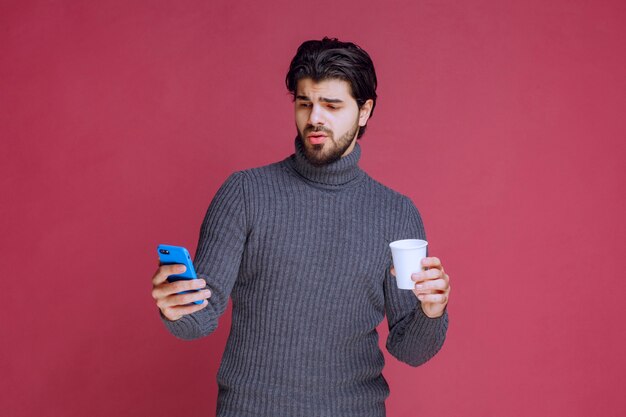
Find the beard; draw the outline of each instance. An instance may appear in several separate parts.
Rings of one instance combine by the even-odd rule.
[[[331,130],[321,126],[315,127],[310,126],[306,128],[302,134],[298,129],[298,135],[303,147],[305,157],[312,165],[319,166],[323,166],[334,162],[340,159],[350,146],[358,133],[359,129],[358,118],[351,129],[335,141],[333,132]],[[321,132],[327,135],[328,139],[323,144],[311,144],[305,140],[307,134],[314,132]]]

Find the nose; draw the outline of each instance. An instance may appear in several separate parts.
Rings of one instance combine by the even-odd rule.
[[[323,116],[323,112],[320,106],[313,104],[311,108],[311,110],[309,116],[308,124],[315,126],[316,125],[323,125],[324,123]]]

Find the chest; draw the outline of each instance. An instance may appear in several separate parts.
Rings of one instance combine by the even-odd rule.
[[[297,189],[284,189],[277,198],[265,198],[261,204],[252,208],[251,226],[243,256],[238,285],[252,285],[271,299],[274,294],[277,298],[298,294],[307,294],[311,296],[338,297],[336,301],[340,303],[347,297],[355,297],[379,304],[383,301],[382,287],[385,274],[391,263],[388,245],[392,233],[383,218],[387,215],[376,200],[356,191],[352,193],[312,193]]]

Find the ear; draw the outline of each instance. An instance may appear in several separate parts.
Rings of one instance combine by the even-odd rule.
[[[373,99],[368,99],[359,110],[359,126],[361,126],[362,127],[366,125],[372,110],[373,103]]]

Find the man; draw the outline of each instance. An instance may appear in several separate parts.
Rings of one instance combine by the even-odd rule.
[[[378,346],[377,326],[387,314],[390,331],[386,346],[391,355],[415,367],[425,362],[437,353],[444,341],[448,323],[446,307],[450,291],[449,280],[439,259],[430,256],[423,261],[424,271],[414,274],[415,290],[399,290],[396,285],[388,243],[405,238],[425,238],[422,220],[411,200],[373,180],[357,166],[361,151],[357,140],[363,135],[376,103],[376,77],[370,56],[354,44],[326,38],[302,43],[292,61],[286,80],[287,88],[294,97],[296,126],[295,153],[282,161],[263,167],[237,172],[231,175],[217,192],[202,224],[195,262],[199,279],[167,283],[167,277],[182,270],[177,266],[160,266],[153,278],[153,294],[169,332],[182,339],[195,339],[212,333],[231,296],[233,304],[231,330],[218,375],[218,416],[384,416],[389,387],[381,374],[385,360]],[[199,293],[176,294],[191,289],[203,289]],[[197,300],[205,300],[199,305],[187,304]]]

